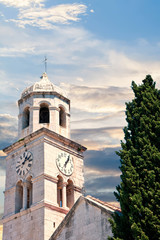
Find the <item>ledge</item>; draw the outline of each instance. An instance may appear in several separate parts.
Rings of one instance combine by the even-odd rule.
[[[62,136],[62,135],[55,133],[55,132],[43,127],[43,128],[40,129],[30,134],[23,138],[18,140],[18,141],[7,147],[2,150],[6,153],[7,153],[11,152],[14,148],[18,148],[19,147],[27,144],[28,143],[29,143],[36,138],[37,138],[42,135],[51,137],[53,139],[58,142],[63,143],[63,144],[72,148],[79,152],[80,154],[87,150],[87,148],[67,138]]]
[[[58,98],[63,100],[69,104],[70,107],[70,100],[59,93],[55,91],[34,91],[32,92],[31,92],[26,95],[20,99],[18,101],[18,105],[20,105],[24,101],[30,97],[36,95],[50,95],[57,96]]]
[[[47,202],[41,201],[42,202],[38,202],[32,205],[30,206],[32,207],[23,210],[17,213],[12,213],[8,215],[4,216],[3,217],[1,220],[1,224],[3,224],[14,219],[16,219],[21,216],[32,213],[34,211],[41,208],[48,208],[52,210],[54,210],[61,213],[66,214],[70,211],[69,210],[68,208],[64,208],[62,207],[56,206],[53,204]]]

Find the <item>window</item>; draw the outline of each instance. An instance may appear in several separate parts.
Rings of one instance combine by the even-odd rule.
[[[23,111],[22,122],[22,129],[23,129],[29,126],[30,118],[30,113],[29,108],[27,108]]]
[[[22,181],[19,181],[16,186],[16,190],[15,201],[15,213],[20,212],[20,211],[23,207],[23,188]]]
[[[60,106],[59,117],[59,125],[63,127],[66,127],[66,115],[65,110],[61,107]]]
[[[49,123],[49,109],[47,105],[45,104],[41,104],[40,106],[39,119],[39,123]]]
[[[67,207],[70,208],[73,206],[74,202],[74,197],[73,182],[70,180],[68,180],[67,189],[66,187],[67,199]]]
[[[63,196],[62,197],[63,192],[62,194],[63,182],[63,178],[60,176],[58,176],[57,191],[57,202],[60,208],[61,207],[63,206],[62,198]]]

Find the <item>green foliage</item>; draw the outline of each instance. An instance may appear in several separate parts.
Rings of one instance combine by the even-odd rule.
[[[122,173],[121,176],[121,183],[117,187],[117,192],[115,192],[115,196],[120,203],[122,214],[115,213],[112,220],[110,220],[112,227],[113,237],[108,239],[117,240],[156,240],[160,239],[160,91],[155,88],[155,84],[150,75],[147,75],[142,84],[137,86],[135,82],[132,82],[132,87],[135,97],[132,101],[126,104],[126,119],[128,126],[124,128],[124,142],[121,142],[121,150],[117,153],[121,160],[120,161],[121,165],[120,168]]]

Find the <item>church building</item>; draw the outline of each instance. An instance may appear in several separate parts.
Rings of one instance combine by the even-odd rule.
[[[5,194],[3,224],[3,240],[38,240],[61,239],[77,239],[73,233],[71,238],[59,238],[52,236],[57,228],[56,237],[61,233],[60,225],[64,229],[66,222],[67,216],[72,216],[76,209],[82,209],[77,206],[82,206],[82,208],[86,206],[85,202],[88,204],[92,203],[92,207],[97,207],[99,203],[92,199],[89,200],[82,197],[82,193],[84,182],[83,168],[84,164],[83,162],[84,158],[83,154],[86,148],[70,139],[70,101],[63,90],[53,84],[48,78],[47,74],[43,73],[40,81],[27,88],[22,92],[21,97],[18,102],[19,109],[18,124],[18,141],[3,150],[7,154],[6,161],[6,179],[4,195]],[[107,217],[102,217],[107,220],[113,210],[112,208],[106,211]],[[100,217],[104,215],[104,211],[96,210]],[[109,226],[106,231],[111,235]],[[86,213],[89,217],[92,210]],[[82,224],[84,221],[78,217]],[[89,239],[82,237],[80,240]]]

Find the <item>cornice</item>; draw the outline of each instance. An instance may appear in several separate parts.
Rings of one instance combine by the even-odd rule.
[[[55,91],[49,91],[51,92],[47,91],[34,91],[36,92],[32,92],[28,94],[22,98],[18,100],[18,105],[19,105],[25,101],[32,96],[37,95],[51,95],[56,96],[60,99],[61,99],[66,102],[70,105],[70,100],[59,93]]]
[[[58,181],[58,179],[51,176],[51,175],[46,174],[42,174],[34,178],[32,178],[32,181],[33,183],[41,180],[41,179],[45,179],[55,183],[59,182]]]
[[[85,150],[86,152],[87,148],[59,134],[55,133],[55,132],[43,127],[44,128],[39,129],[36,131],[28,135],[24,138],[20,139],[16,142],[9,146],[3,149],[4,152],[8,154],[9,153],[18,148],[22,146],[32,142],[34,140],[40,137],[40,136],[45,138],[45,136],[47,136],[60,143],[64,145],[62,146],[68,146],[77,151],[78,151],[79,154],[82,154]]]
[[[48,208],[52,210],[54,210],[61,213],[66,214],[70,211],[69,210],[68,208],[63,208],[58,206],[54,206],[56,205],[43,201],[39,201],[41,202],[38,202],[33,205],[29,208],[21,211],[17,213],[12,213],[3,217],[1,221],[3,224],[7,222],[11,221],[29,213],[31,213],[36,210],[42,208]]]

